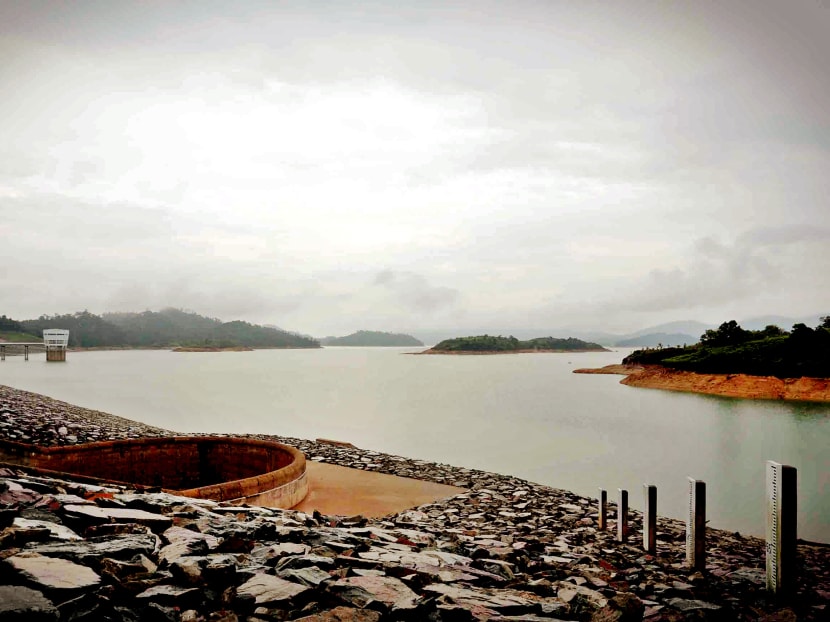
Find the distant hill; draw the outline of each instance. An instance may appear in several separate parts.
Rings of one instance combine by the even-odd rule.
[[[0,342],[28,342],[39,341],[43,338],[25,332],[23,325],[19,322],[5,316],[5,314],[0,317]]]
[[[666,347],[675,346],[690,345],[699,342],[699,336],[694,336],[682,333],[670,333],[656,332],[617,341],[614,345],[618,347],[653,347],[662,346]]]
[[[707,330],[717,326],[715,325],[692,320],[679,320],[648,327],[622,336],[622,339],[629,339],[643,336],[655,333],[676,334],[693,335],[692,342],[698,342],[700,335]]]
[[[18,322],[25,332],[40,336],[45,328],[69,329],[69,347],[171,347],[184,346],[225,348],[240,346],[268,348],[314,348],[320,346],[316,340],[291,333],[241,321],[226,322],[179,309],[168,308],[157,312],[147,311],[136,313],[107,313],[99,316],[86,311],[62,315],[44,315],[34,320],[25,320]]]
[[[340,337],[326,337],[320,340],[321,344],[325,346],[349,346],[382,347],[424,346],[423,342],[408,334],[361,330],[346,336]]]
[[[507,337],[499,336],[481,335],[455,338],[442,341],[426,352],[433,353],[486,353],[509,352],[558,351],[574,352],[583,351],[608,351],[598,344],[587,342],[573,338],[564,339],[549,337],[535,338],[528,340],[522,341],[513,336]]]

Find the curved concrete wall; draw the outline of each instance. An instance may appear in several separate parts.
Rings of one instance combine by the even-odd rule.
[[[30,467],[94,478],[98,480],[162,488],[169,492],[185,496],[287,508],[297,505],[307,495],[308,487],[304,454],[295,448],[275,442],[251,439],[218,437],[168,437],[111,441],[59,447],[34,448],[14,443],[4,443],[0,450],[0,458]]]

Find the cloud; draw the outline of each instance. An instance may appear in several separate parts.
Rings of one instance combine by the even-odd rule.
[[[816,307],[822,304],[825,292],[830,288],[830,262],[825,251],[830,243],[830,228],[820,227],[796,226],[776,228],[758,227],[739,235],[730,244],[712,236],[695,240],[689,255],[677,266],[654,269],[627,295],[625,306],[636,311],[674,311],[697,308],[726,308],[741,302],[768,298],[771,293],[779,297],[792,297],[799,300],[813,300]]]
[[[59,1],[0,5],[0,10],[0,134],[0,230],[4,243],[3,283],[32,291],[3,311],[19,316],[83,308],[184,306],[216,316],[263,321],[312,333],[475,321],[480,326],[617,322],[635,329],[647,314],[662,322],[693,312],[711,317],[736,308],[799,316],[830,305],[825,231],[830,227],[830,76],[821,62],[830,55],[830,14],[813,3],[576,3],[536,1],[393,4],[268,2],[133,5],[115,0],[69,8]]]
[[[396,301],[415,311],[427,313],[432,313],[455,304],[459,298],[459,291],[452,288],[432,285],[421,275],[409,272],[400,272],[385,270],[378,273],[373,280],[373,284],[383,289]]]

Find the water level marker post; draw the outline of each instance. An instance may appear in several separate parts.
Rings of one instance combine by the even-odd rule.
[[[687,564],[690,568],[701,571],[705,570],[706,565],[705,552],[706,508],[706,487],[705,482],[688,477],[688,511],[686,533],[686,558]]]
[[[780,594],[789,590],[792,586],[795,573],[795,566],[797,531],[797,468],[772,461],[766,461],[766,589],[775,594]]]
[[[598,494],[598,530],[604,530],[607,528],[607,490],[600,488]]]
[[[643,547],[646,552],[653,555],[656,553],[656,532],[657,510],[657,485],[643,484],[644,509],[643,514]]]
[[[617,542],[624,542],[627,540],[628,530],[628,491],[623,489],[618,489],[617,522]]]

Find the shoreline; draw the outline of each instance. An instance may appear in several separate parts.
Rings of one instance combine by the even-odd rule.
[[[577,369],[572,373],[593,374],[614,374],[626,376],[619,382],[627,386],[703,394],[734,398],[812,402],[825,403],[830,402],[830,378],[813,378],[807,377],[784,379],[771,376],[753,376],[745,374],[705,374],[671,369],[659,366],[643,366],[610,365],[599,369]]]
[[[216,347],[209,346],[199,347],[194,346],[192,347],[187,346],[183,347],[176,347],[170,351],[179,353],[200,352],[247,352],[254,351],[253,348],[246,346],[238,346]]]
[[[482,351],[466,350],[437,350],[429,349],[422,352],[407,353],[415,355],[490,355],[513,354],[540,353],[557,353],[576,354],[594,352],[606,352],[609,350],[603,349],[569,350],[547,349],[528,349],[506,350],[486,350]]]
[[[93,605],[99,591],[130,611],[155,614],[146,607],[178,607],[181,612],[230,610],[243,619],[260,605],[262,619],[301,619],[323,622],[341,618],[321,616],[340,608],[349,610],[356,620],[399,620],[405,610],[412,619],[453,620],[543,619],[576,620],[641,620],[671,622],[689,619],[760,620],[767,616],[790,615],[781,619],[822,620],[830,608],[830,545],[798,541],[798,557],[802,569],[793,601],[772,601],[764,590],[764,546],[762,539],[707,527],[707,570],[702,573],[685,568],[685,522],[658,515],[658,549],[655,556],[645,555],[640,544],[641,513],[631,509],[629,542],[616,542],[612,506],[610,530],[596,528],[596,499],[512,477],[320,441],[268,435],[243,435],[286,443],[304,452],[308,460],[462,487],[462,494],[382,518],[340,517],[263,508],[229,507],[156,493],[143,494],[30,476],[0,467],[0,496],[19,503],[21,516],[42,519],[53,512],[55,521],[78,530],[85,525],[73,493],[98,514],[121,506],[144,510],[138,519],[146,525],[92,525],[79,532],[80,541],[63,543],[25,521],[0,532],[0,558],[24,561],[29,555],[66,558],[93,571],[129,562],[133,549],[116,563],[101,559],[118,553],[95,553],[105,542],[114,549],[149,537],[155,540],[140,551],[159,570],[128,576],[126,591],[121,576],[101,573],[101,583],[77,588],[74,593],[87,593],[62,609],[61,614]],[[0,428],[2,439],[14,428],[29,436],[30,444],[62,444],[176,433],[0,385],[0,413],[8,426]],[[304,595],[255,604],[244,595],[254,578]],[[61,590],[35,586],[39,592],[62,604]],[[183,533],[200,541],[190,545],[178,540]],[[11,582],[33,586],[32,580],[16,579]],[[190,602],[199,593],[210,602]],[[234,570],[220,573],[216,564]]]

